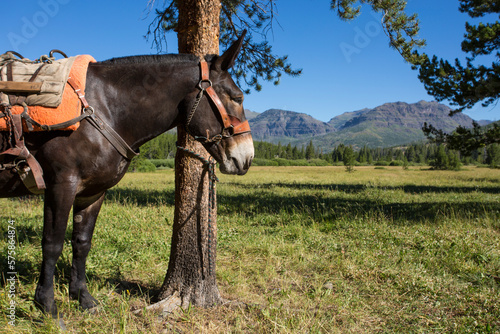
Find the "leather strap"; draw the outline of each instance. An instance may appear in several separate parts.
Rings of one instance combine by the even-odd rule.
[[[139,154],[133,150],[113,128],[107,124],[104,120],[94,113],[93,108],[89,104],[84,95],[82,89],[81,84],[71,77],[69,77],[67,81],[69,85],[73,88],[75,92],[78,96],[82,103],[84,111],[81,116],[77,118],[86,119],[109,141],[122,156],[130,160]],[[64,123],[56,125],[59,126],[65,125]],[[71,120],[65,123],[71,122],[76,119]]]
[[[204,81],[209,81],[209,70],[208,63],[205,61],[200,61],[201,76],[201,80]]]
[[[250,126],[248,120],[245,121],[237,125],[233,125],[233,134],[240,134],[248,132],[251,132]]]
[[[224,106],[212,86],[210,86],[205,90],[208,95],[209,96],[216,107],[221,117],[224,127],[224,128],[228,128],[232,126],[231,121]]]
[[[201,61],[200,64],[201,73],[201,77],[200,86],[205,82],[209,83],[209,86],[205,90],[208,95],[216,107],[220,115],[225,129],[232,129],[232,135],[250,132],[250,127],[248,121],[240,122],[240,120],[233,116],[229,116],[222,102],[215,91],[209,78],[209,69],[207,61]]]
[[[134,151],[121,137],[118,133],[101,118],[95,114],[90,114],[86,119],[110,142],[121,155],[130,160],[134,157],[140,153]]]
[[[67,81],[69,85],[73,88],[76,94],[77,94],[83,105],[84,109],[86,109],[90,107],[82,91],[81,85],[73,78],[69,76]]]
[[[13,81],[13,68],[12,70],[13,63],[11,62],[6,65],[7,82],[8,81]],[[11,106],[15,104],[16,96],[12,94],[8,94],[9,102]]]
[[[205,90],[216,107],[221,117],[224,127],[227,128],[231,127],[231,122],[224,106],[213,88],[210,80],[209,79],[209,69],[208,64],[205,60],[200,62],[201,74],[201,80],[200,84],[203,84],[203,82],[208,82],[209,86]]]
[[[81,121],[86,118],[90,116],[93,112],[90,108],[84,109],[81,115],[77,117],[67,121],[61,123],[50,125],[41,124],[36,121],[30,117],[27,111],[27,106],[21,114],[22,118],[25,119],[27,125],[34,125],[40,128],[45,131],[60,130],[64,129]]]
[[[32,173],[25,169],[18,171],[23,182],[30,191],[34,193],[39,193],[46,188],[43,178],[43,170],[37,161],[27,148],[22,137],[22,124],[21,115],[9,115],[12,119],[12,131],[14,135],[15,146],[5,151],[0,153],[0,155],[12,155],[17,157],[26,161]]]

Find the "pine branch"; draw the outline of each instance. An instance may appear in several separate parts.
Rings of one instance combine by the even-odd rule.
[[[155,47],[158,53],[162,52],[164,48],[163,45],[165,42],[165,50],[167,46],[167,41],[166,37],[165,32],[171,31],[175,31],[177,26],[178,14],[177,8],[176,1],[170,1],[170,4],[163,10],[155,10],[156,15],[152,22],[149,24],[147,33],[144,37],[148,40],[152,36],[153,38],[152,47]],[[156,0],[150,0],[148,3],[148,7],[152,9],[154,7]]]
[[[500,99],[500,55],[498,51],[500,47],[500,23],[498,22],[485,24],[481,23],[477,26],[466,23],[466,29],[467,33],[462,44],[462,50],[469,54],[465,67],[457,58],[453,65],[446,60],[433,56],[431,60],[425,53],[424,61],[416,66],[419,70],[419,78],[428,92],[439,101],[447,100],[458,108],[451,113],[455,114],[467,108],[471,108],[479,102],[484,107],[494,104]],[[461,0],[460,10],[467,13],[472,17],[480,17],[488,13],[500,13],[500,4],[487,0]],[[474,65],[473,61],[479,56],[491,54],[496,51],[496,60],[489,67],[484,65]]]
[[[361,9],[361,5],[355,7],[355,3],[368,4],[376,12],[382,12],[383,16],[381,20],[381,24],[385,34],[388,36],[391,46],[408,62],[414,65],[420,64],[426,58],[418,54],[415,50],[425,45],[425,40],[418,38],[419,26],[419,22],[415,14],[409,16],[405,13],[406,5],[406,1],[400,0],[331,0],[331,8],[337,11],[338,16],[342,19],[348,21],[357,17],[360,13]]]
[[[439,144],[445,144],[448,148],[460,151],[462,155],[466,156],[471,154],[476,149],[500,142],[500,125],[498,122],[486,127],[481,127],[475,121],[471,129],[460,126],[453,132],[449,134],[429,124],[425,123],[422,129],[427,137],[430,141]]]

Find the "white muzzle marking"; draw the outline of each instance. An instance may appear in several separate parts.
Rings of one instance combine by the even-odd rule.
[[[222,163],[220,163],[220,171],[225,174],[236,174],[241,175],[245,174],[248,170],[254,157],[254,149],[252,137],[250,135],[246,136],[247,135],[239,137],[233,137],[233,143],[227,146],[225,150]]]

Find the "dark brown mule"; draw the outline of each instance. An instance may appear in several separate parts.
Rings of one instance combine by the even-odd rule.
[[[252,138],[249,132],[233,136],[230,129],[224,130],[224,124],[215,105],[206,94],[197,101],[200,90],[200,63],[198,58],[190,55],[157,55],[128,57],[90,64],[87,75],[86,98],[97,114],[115,130],[133,150],[138,151],[141,145],[177,125],[184,125],[192,136],[220,139],[202,142],[209,153],[217,160],[223,173],[244,174],[250,166],[254,154]],[[126,173],[130,160],[121,155],[93,125],[84,120],[78,130],[71,132],[58,131],[30,133],[25,135],[26,146],[33,153],[43,169],[46,186],[44,202],[44,218],[42,248],[43,256],[40,275],[35,294],[35,303],[43,311],[58,319],[58,311],[54,300],[53,281],[56,262],[62,251],[69,213],[73,206],[73,228],[72,239],[73,257],[69,289],[70,297],[78,299],[82,308],[89,309],[96,306],[97,302],[90,294],[86,286],[85,266],[95,224],[107,189],[117,184]],[[227,72],[238,55],[242,42],[242,37],[221,56],[207,57],[210,81],[232,121],[244,122],[243,95]],[[0,174],[0,197],[15,197],[29,194],[18,175],[11,170],[2,170]],[[0,137],[0,151],[6,150],[8,137],[4,132]],[[193,107],[196,101],[200,103],[194,112]],[[201,84],[206,88],[208,81]]]

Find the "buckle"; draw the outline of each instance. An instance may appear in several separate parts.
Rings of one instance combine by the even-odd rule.
[[[207,89],[207,88],[212,86],[212,84],[211,80],[207,79],[204,79],[200,80],[200,81],[197,86],[199,89],[203,91]],[[208,83],[208,86],[205,88],[203,88],[203,83]]]

